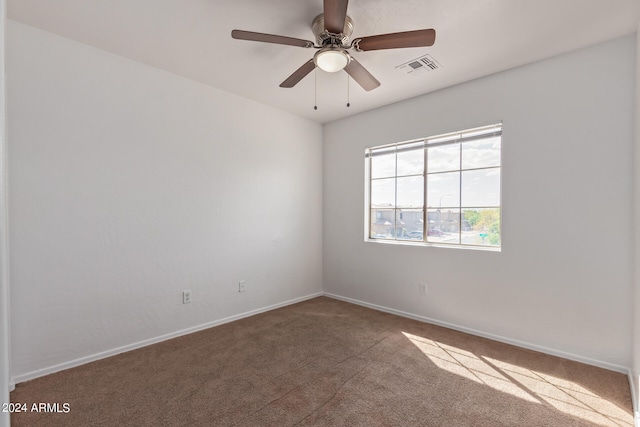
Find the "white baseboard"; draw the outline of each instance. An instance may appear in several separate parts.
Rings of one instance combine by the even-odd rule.
[[[390,308],[330,293],[324,292],[323,295],[335,299],[344,301],[376,310],[423,322],[440,326],[481,337],[527,349],[591,365],[629,375],[629,368],[622,366],[554,349],[486,332],[427,317]]]
[[[268,306],[209,322],[174,332],[105,351],[34,371],[19,375],[13,377],[13,387],[17,384],[60,371],[75,367],[122,353],[133,350],[164,341],[238,320],[265,312],[297,303],[323,295],[322,292],[312,294]]]
[[[638,391],[636,387],[637,382],[634,379],[634,373],[632,369],[628,369],[628,375],[630,388],[633,407],[634,419],[634,423],[635,427],[640,427],[640,411],[638,399]]]

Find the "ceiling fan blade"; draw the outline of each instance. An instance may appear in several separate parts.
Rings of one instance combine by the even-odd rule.
[[[430,29],[419,30],[386,34],[364,37],[354,40],[353,44],[355,49],[359,51],[365,51],[400,48],[417,47],[425,47],[434,45],[436,35],[435,30]]]
[[[352,57],[350,62],[344,69],[361,87],[367,91],[374,89],[380,86],[380,82],[356,60]]]
[[[242,40],[254,41],[287,45],[302,47],[313,47],[314,43],[310,41],[290,37],[254,32],[234,29],[231,34],[232,38]]]
[[[278,86],[285,88],[291,88],[293,87],[312,71],[314,70],[316,66],[313,59],[311,59],[304,64]]]
[[[343,33],[347,14],[348,0],[324,0],[324,22],[325,28],[328,32],[336,34]]]

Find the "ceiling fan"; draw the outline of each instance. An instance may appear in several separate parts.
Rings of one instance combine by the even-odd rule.
[[[352,48],[357,52],[377,50],[413,47],[427,47],[433,45],[435,41],[435,30],[429,29],[392,33],[356,38],[349,45],[350,37],[353,31],[353,21],[347,14],[348,0],[324,0],[323,8],[324,13],[317,16],[312,23],[312,30],[316,38],[316,44],[311,41],[289,37],[234,29],[231,34],[234,39],[254,41],[318,49],[314,56],[279,85],[284,88],[292,88],[307,75],[317,67],[328,72],[336,72],[344,69],[364,90],[369,91],[379,86],[380,82],[355,59],[347,50]]]

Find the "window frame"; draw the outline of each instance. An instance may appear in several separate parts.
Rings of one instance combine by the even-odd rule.
[[[394,143],[369,147],[365,149],[365,217],[364,241],[369,242],[418,246],[475,249],[501,252],[503,243],[502,227],[503,219],[502,187],[503,181],[502,176],[504,143],[503,134],[503,123],[500,121],[487,125],[470,128],[458,131]],[[450,211],[457,210],[458,230],[457,242],[429,241],[429,214],[434,208],[427,197],[429,189],[427,177],[448,172],[458,172],[458,191],[457,206],[445,206]],[[398,164],[397,153],[422,149],[423,159],[423,170],[421,174],[411,174],[411,176],[422,176],[423,198],[421,207],[398,207],[398,179],[406,175],[398,175]],[[499,172],[498,197],[498,206],[463,206],[463,177],[465,172],[492,170]],[[466,210],[497,209],[499,241],[497,245],[469,243],[463,243],[463,225]],[[394,203],[387,208],[392,211],[393,223],[393,232],[391,237],[374,237],[372,217],[381,218],[381,207],[374,208],[372,204],[372,187],[375,180],[388,179],[394,179]],[[486,140],[494,137],[500,137],[500,147],[497,165],[463,168],[463,152],[464,144],[473,141]],[[455,145],[459,148],[457,169],[428,172],[429,149],[449,145]],[[398,238],[398,216],[402,217],[406,211],[420,211],[422,215],[422,241],[402,235]],[[373,157],[391,153],[394,152],[394,172],[392,176],[373,177]],[[437,210],[442,216],[442,196]],[[484,241],[485,236],[480,235]]]

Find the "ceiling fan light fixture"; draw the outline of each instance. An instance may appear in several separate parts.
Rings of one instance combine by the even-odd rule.
[[[332,47],[320,49],[314,56],[314,61],[317,66],[324,71],[332,73],[342,70],[347,66],[351,59],[350,55],[343,49]]]

